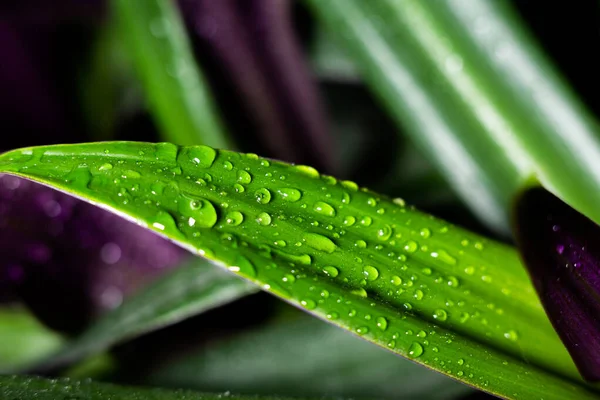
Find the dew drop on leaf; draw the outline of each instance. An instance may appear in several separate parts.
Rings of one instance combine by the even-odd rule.
[[[215,159],[217,154],[216,150],[210,147],[201,145],[199,146],[188,147],[184,147],[177,158],[178,164],[185,166],[186,163],[203,168],[207,168],[211,167]]]
[[[272,219],[270,215],[271,214],[265,213],[267,212],[263,212],[258,215],[256,220],[260,225],[267,226],[271,224]]]
[[[390,225],[387,224],[378,230],[377,234],[377,238],[382,241],[384,241],[388,240],[391,236],[393,232],[393,230]]]
[[[423,348],[421,344],[417,342],[413,342],[410,346],[408,350],[408,355],[412,358],[416,358],[420,357],[423,353],[424,352]]]
[[[315,233],[306,233],[303,237],[304,242],[310,247],[317,250],[326,252],[327,253],[331,253],[335,251],[336,247],[335,243],[330,239],[322,235]]]
[[[261,188],[254,192],[255,199],[261,204],[268,204],[271,200],[271,192],[266,188]]]
[[[445,310],[441,309],[436,309],[433,314],[433,318],[440,321],[445,321],[447,318],[447,313]]]
[[[346,226],[352,226],[356,222],[356,218],[352,216],[346,216],[343,221],[343,224]]]
[[[335,209],[330,204],[320,201],[319,201],[314,204],[313,209],[316,212],[322,215],[324,215],[329,217],[333,217],[337,214],[336,213]]]
[[[233,211],[226,214],[226,221],[228,225],[236,226],[240,225],[243,221],[244,218],[242,213],[238,211]]]
[[[402,283],[402,279],[398,276],[392,276],[390,281],[393,285],[398,286],[400,286]]]
[[[312,310],[316,308],[316,303],[314,300],[310,299],[305,299],[300,302],[302,306],[309,310]]]
[[[424,228],[419,231],[420,235],[424,238],[429,238],[431,236],[431,232],[428,228]]]
[[[378,317],[376,320],[376,324],[379,329],[383,331],[387,330],[388,324],[388,322],[386,318],[384,317]]]
[[[277,190],[277,193],[281,196],[283,200],[290,202],[295,202],[301,199],[302,195],[301,191],[297,189],[293,188],[282,188]]]
[[[363,269],[363,274],[365,278],[369,281],[373,281],[377,279],[379,277],[379,273],[378,269],[372,266],[365,266]]]
[[[359,335],[363,335],[369,332],[369,331],[368,327],[364,326],[362,326],[357,328],[356,327],[356,331]]]
[[[242,184],[248,184],[252,182],[252,176],[248,172],[243,170],[239,170],[237,174],[237,181]]]
[[[233,186],[236,193],[241,193],[245,192],[245,188],[241,184],[237,183]]]
[[[410,240],[406,242],[404,246],[404,250],[409,253],[414,253],[418,248],[418,243],[412,240]]]
[[[199,198],[195,198],[185,195],[180,195],[178,199],[178,210],[184,217],[191,218],[195,221],[194,226],[204,228],[209,228],[215,225],[217,218],[217,212],[213,204],[207,200]]]
[[[323,272],[327,275],[334,278],[338,276],[339,275],[339,271],[336,267],[332,266],[327,266],[323,267]]]
[[[318,171],[314,168],[309,166],[301,165],[296,165],[294,168],[299,171],[308,176],[314,178],[319,178],[320,175]]]

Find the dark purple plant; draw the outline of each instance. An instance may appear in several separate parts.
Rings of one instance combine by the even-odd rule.
[[[600,380],[600,227],[544,189],[538,188],[525,192],[519,200],[517,210],[517,241],[527,267],[546,311],[554,327],[573,358],[583,377],[591,381]]]

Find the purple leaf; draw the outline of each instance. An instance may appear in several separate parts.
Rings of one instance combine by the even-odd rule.
[[[234,90],[235,101],[242,103],[243,112],[250,116],[250,123],[272,156],[288,161],[306,163],[329,171],[333,169],[332,145],[323,109],[316,84],[311,76],[292,26],[290,2],[286,0],[180,0],[181,7],[201,45],[214,63],[216,69]],[[248,126],[243,129],[248,132]]]
[[[595,381],[600,380],[600,227],[544,189],[536,188],[525,192],[519,200],[517,208],[517,241],[527,267],[548,316],[558,334],[571,355],[581,374],[586,380]]]
[[[178,247],[147,230],[101,209],[59,192],[25,180],[9,176],[0,176],[0,254],[3,268],[0,268],[0,287],[10,284],[42,320],[55,329],[72,332],[82,328],[91,318],[104,311],[118,306],[124,297],[179,263],[186,254]]]

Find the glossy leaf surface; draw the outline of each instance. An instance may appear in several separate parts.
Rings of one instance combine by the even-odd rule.
[[[472,385],[503,396],[559,398],[567,396],[595,397],[589,390],[544,371],[545,369],[578,380],[578,373],[548,321],[514,249],[488,240],[407,207],[401,202],[359,188],[353,183],[321,175],[311,167],[290,165],[252,155],[214,149],[204,146],[180,148],[171,144],[116,142],[29,148],[10,152],[0,156],[0,171],[32,179],[80,197],[130,219],[170,239],[196,254],[209,258],[289,302],[385,348]]]
[[[93,400],[100,400],[109,398],[113,400],[213,400],[226,398],[234,400],[259,399],[274,400],[280,397],[239,396],[228,393],[212,394],[200,393],[180,390],[176,391],[171,391],[160,389],[154,389],[130,387],[126,387],[109,384],[92,382],[88,380],[78,381],[67,379],[46,379],[34,377],[18,376],[0,376],[0,399],[4,400],[23,399],[51,400],[64,399]]]
[[[259,290],[256,286],[212,265],[208,261],[197,258],[188,262],[166,276],[160,279],[125,301],[122,305],[103,316],[83,333],[65,346],[64,350],[51,357],[37,368],[46,368],[72,362],[104,350],[115,344],[138,335],[176,323],[192,316],[230,302]]]

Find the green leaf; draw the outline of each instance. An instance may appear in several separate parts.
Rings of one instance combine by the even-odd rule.
[[[43,369],[72,362],[100,352],[119,342],[136,336],[180,321],[258,291],[257,287],[229,273],[216,268],[205,260],[196,258],[178,268],[167,276],[161,278],[157,281],[125,301],[122,305],[102,317],[62,350],[37,367]]]
[[[0,376],[0,400],[28,399],[47,400],[67,399],[90,400],[100,400],[109,398],[115,400],[220,400],[224,398],[234,400],[243,400],[280,399],[280,397],[265,397],[232,395],[228,392],[216,394],[202,393],[181,390],[175,391],[170,391],[162,389],[154,389],[119,386],[110,384],[93,382],[89,380],[79,381],[67,379],[45,379],[36,377],[20,376]]]
[[[0,309],[0,370],[13,370],[18,369],[37,361],[57,350],[63,343],[63,339],[59,334],[52,331],[42,325],[27,309],[21,308],[9,308],[5,306]]]
[[[151,108],[158,121],[163,137],[173,142],[184,145],[203,144],[219,147],[228,147],[228,141],[207,83],[197,65],[180,15],[175,2],[168,0],[111,0],[116,17],[146,93]]]
[[[150,375],[145,381],[162,386],[209,390],[216,391],[226,389],[241,393],[317,396],[325,395],[346,398],[378,398],[451,399],[469,393],[471,389],[442,375],[425,369],[412,362],[400,358],[314,318],[302,317],[271,324],[206,346]]]
[[[435,163],[462,198],[480,218],[497,229],[508,232],[508,214],[516,193],[533,177],[569,204],[595,221],[600,223],[600,191],[590,189],[600,185],[600,144],[597,124],[562,80],[524,29],[508,2],[480,0],[452,1],[385,0],[372,2],[356,0],[308,1],[315,13],[329,30],[341,42],[361,71],[364,78],[403,129]]]
[[[580,378],[567,353],[549,323],[514,249],[478,236],[372,192],[319,173],[309,166],[294,166],[249,155],[202,146],[181,148],[167,143],[112,142],[39,147],[11,151],[0,156],[0,171],[40,182],[111,210],[172,240],[194,253],[209,258],[287,301],[391,351],[484,390],[507,397],[588,398],[597,397],[581,384],[566,380]]]

